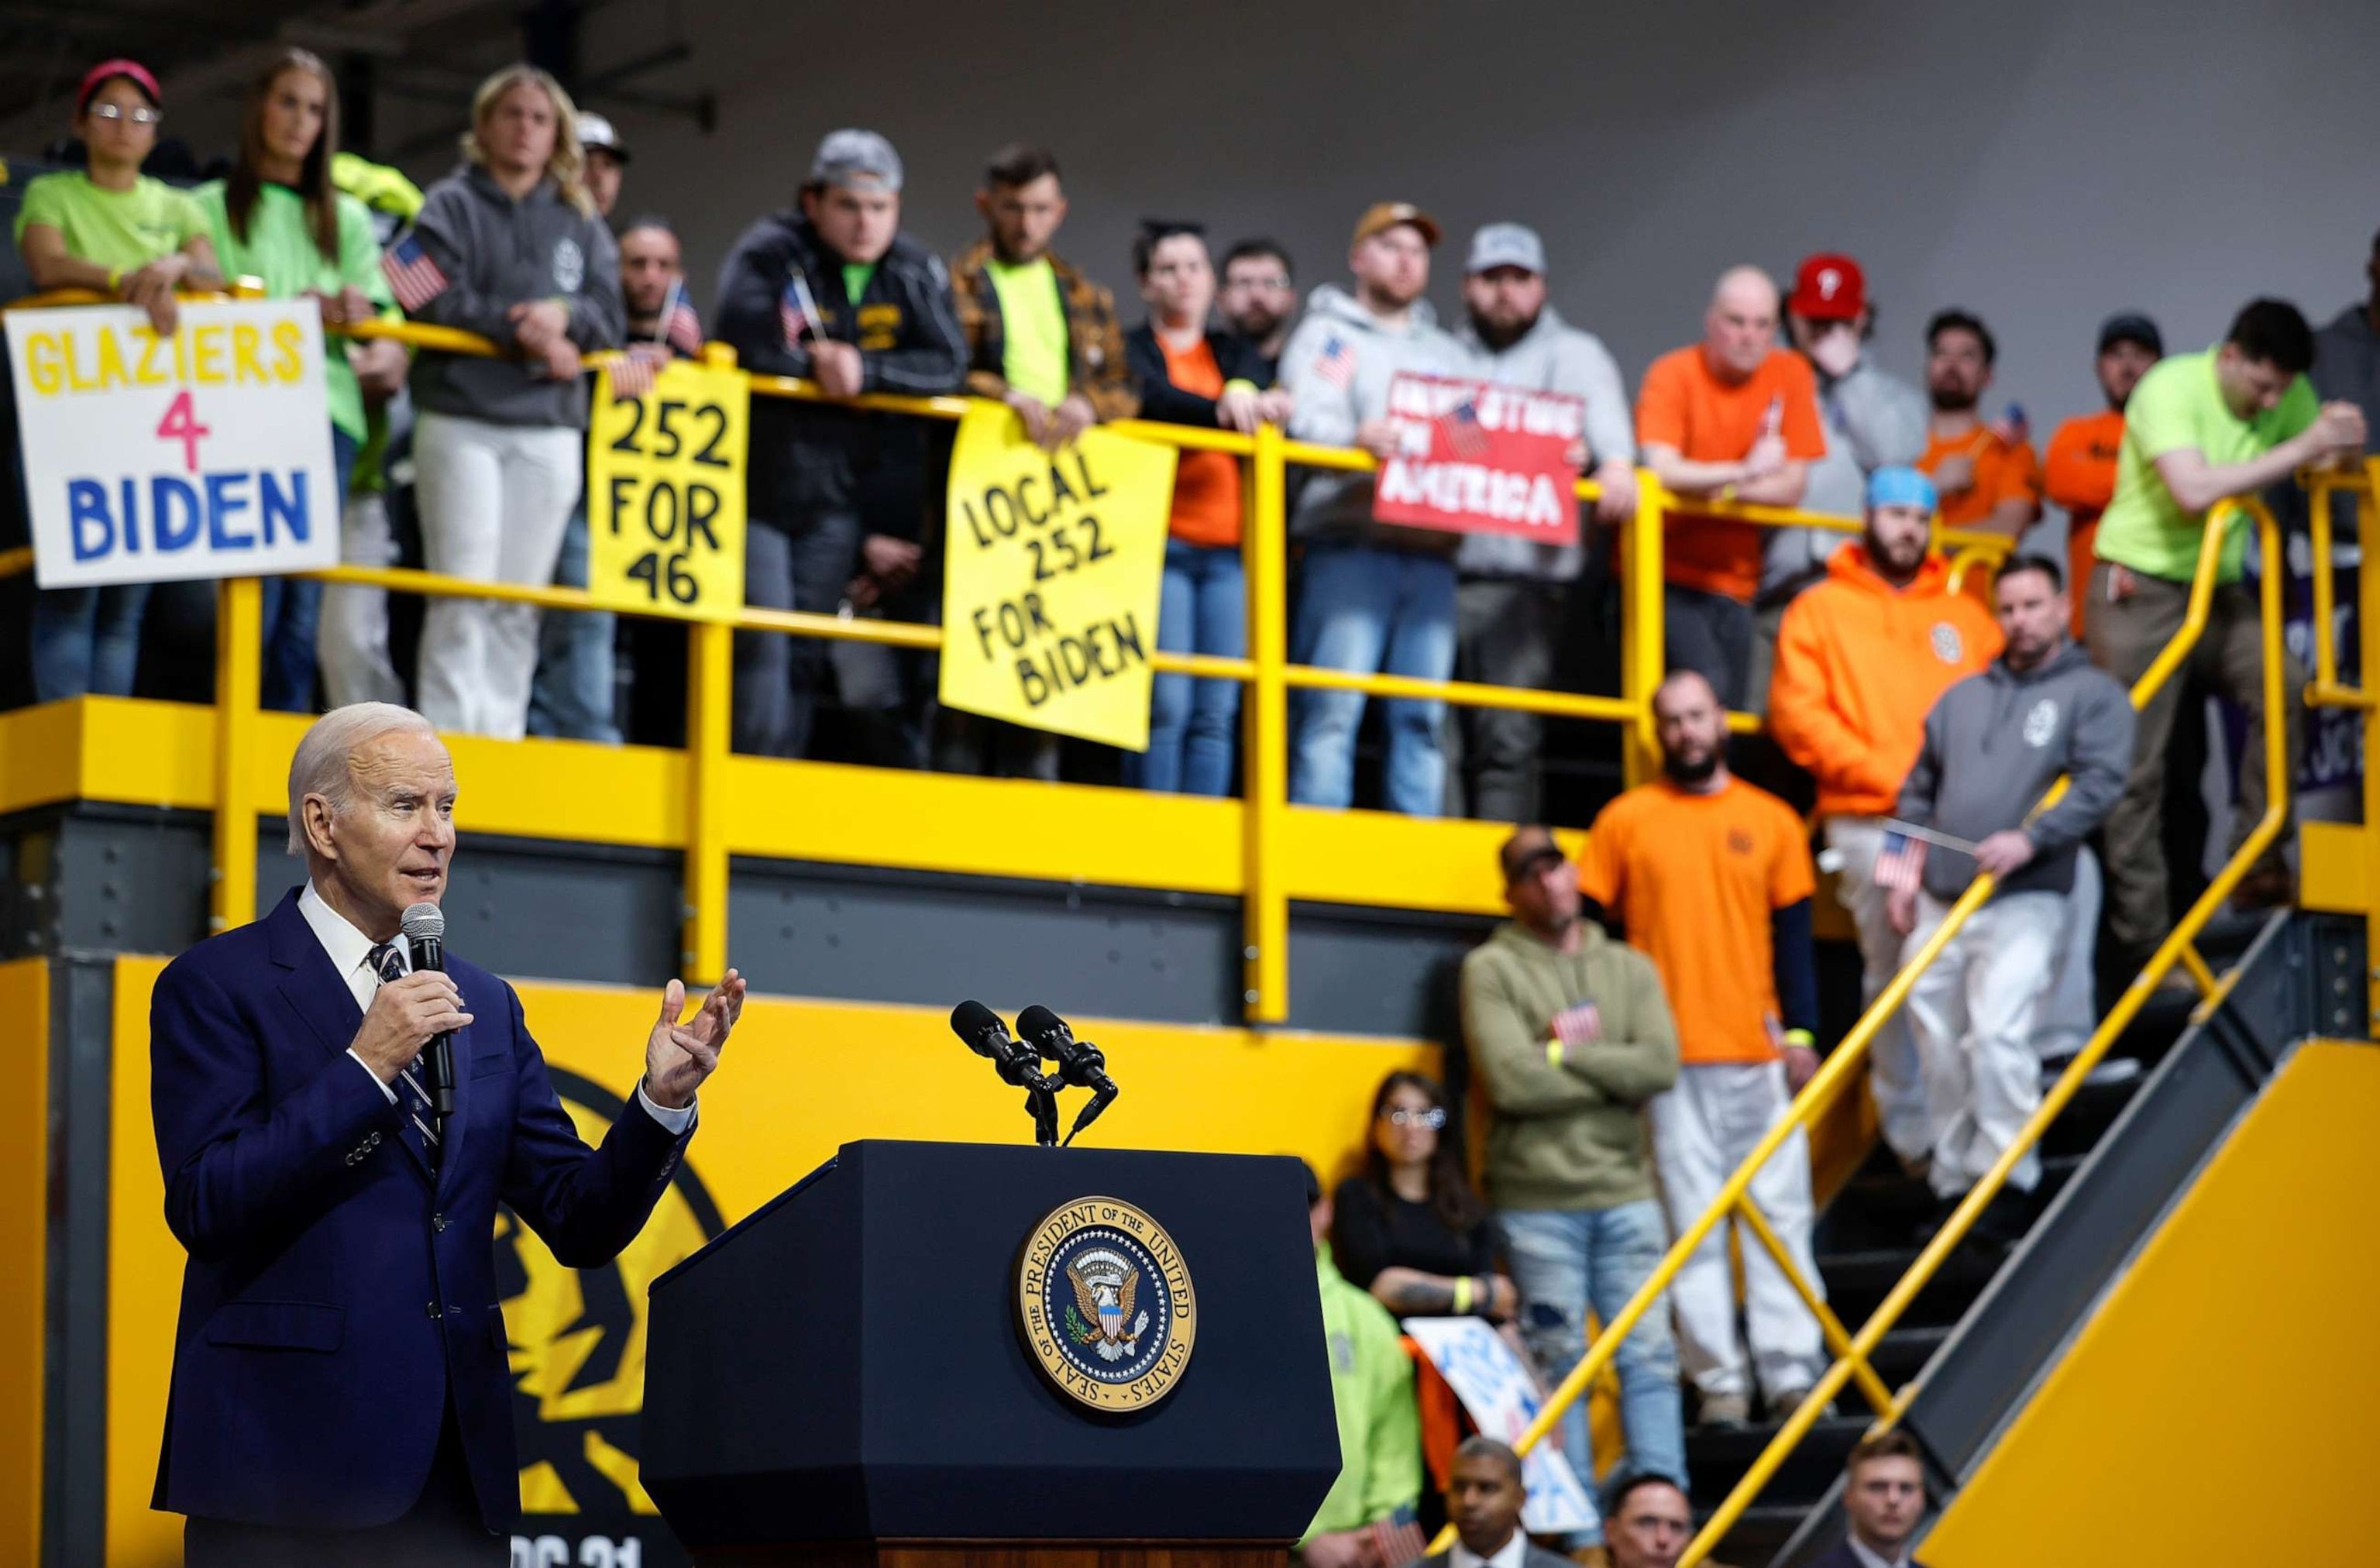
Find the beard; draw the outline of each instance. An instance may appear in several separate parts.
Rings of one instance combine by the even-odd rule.
[[[1501,352],[1527,334],[1537,324],[1535,317],[1516,322],[1508,325],[1492,322],[1475,313],[1470,314],[1471,325],[1483,345],[1492,352]]]
[[[1713,776],[1718,767],[1719,750],[1716,746],[1696,758],[1689,759],[1675,753],[1664,752],[1663,769],[1666,775],[1678,784],[1690,786],[1705,784]]]
[[[1962,388],[1933,386],[1928,389],[1932,407],[1939,413],[1968,412],[1975,409],[1981,394]]]

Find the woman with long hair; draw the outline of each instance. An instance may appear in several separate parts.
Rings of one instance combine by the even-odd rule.
[[[1399,1316],[1475,1315],[1504,1321],[1513,1316],[1518,1299],[1512,1280],[1495,1268],[1497,1245],[1488,1210],[1466,1179],[1443,1093],[1436,1080],[1418,1073],[1399,1070],[1385,1077],[1375,1097],[1364,1173],[1342,1182],[1334,1200],[1332,1256],[1342,1274]]]
[[[580,379],[581,354],[619,346],[625,324],[616,247],[586,188],[575,104],[549,73],[520,64],[492,74],[476,92],[463,166],[431,188],[410,237],[392,255],[398,300],[414,318],[480,334],[510,351],[498,359],[426,350],[416,355],[408,383],[418,410],[414,439],[417,498],[428,568],[460,578],[541,586],[552,582],[568,518],[580,492],[589,395]],[[538,650],[539,612],[534,606],[438,598],[425,614],[419,662],[418,708],[443,729],[518,739],[524,734]]]
[[[339,98],[333,76],[322,59],[301,48],[278,51],[251,82],[237,160],[228,176],[193,192],[210,225],[216,255],[229,273],[261,278],[268,298],[315,298],[326,329],[396,312],[380,267],[375,228],[364,204],[334,189],[330,168],[338,150]],[[305,712],[313,709],[316,685],[316,635],[322,585],[310,579],[273,577],[264,580],[261,704],[270,710]],[[325,340],[325,370],[337,492],[317,499],[317,517],[337,518],[367,427],[359,374],[402,367],[404,349],[389,339]]]
[[[1259,385],[1269,378],[1252,342],[1208,325],[1216,292],[1215,274],[1201,227],[1194,224],[1146,221],[1133,247],[1134,265],[1149,319],[1126,336],[1126,356],[1140,393],[1143,419],[1251,432],[1260,421],[1285,422],[1292,406],[1287,391]],[[1184,449],[1180,455],[1172,494],[1156,638],[1160,650],[1241,658],[1246,651],[1245,592],[1242,563],[1242,473],[1238,459],[1226,453]],[[1240,688],[1232,681],[1162,674],[1154,677],[1148,750],[1124,756],[1124,782],[1136,787],[1213,796],[1230,793]]]

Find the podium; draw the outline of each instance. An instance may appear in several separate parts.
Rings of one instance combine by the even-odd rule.
[[[651,1288],[641,1482],[697,1561],[831,1568],[1273,1568],[1309,1524],[1341,1465],[1301,1166],[1290,1159],[862,1140],[659,1279]]]

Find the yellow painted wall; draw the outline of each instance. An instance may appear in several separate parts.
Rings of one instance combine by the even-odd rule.
[[[38,1561],[41,1510],[43,1409],[49,1034],[47,960],[27,959],[0,965],[0,1016],[13,1043],[8,1088],[0,1095],[0,1264],[7,1270],[6,1285],[0,1289],[0,1563]]]
[[[941,1011],[755,997],[702,1103],[701,1124],[686,1165],[730,1224],[832,1156],[843,1142],[868,1137],[1029,1142],[1022,1097],[954,1039]],[[1082,1032],[1101,1045],[1123,1093],[1081,1141],[1087,1146],[1305,1155],[1329,1178],[1354,1155],[1365,1133],[1370,1097],[1383,1074],[1403,1066],[1439,1072],[1439,1051],[1421,1042],[1077,1020]],[[149,1121],[148,998],[163,960],[120,959],[115,978],[107,1537],[112,1568],[147,1568],[179,1561],[179,1520],[147,1509],[164,1405],[182,1257],[163,1222],[163,1189]],[[641,989],[522,984],[525,1013],[551,1064],[619,1097],[632,1092],[660,993]],[[516,1370],[561,1389],[586,1345],[518,1319],[566,1326],[576,1316],[576,1284],[532,1261],[530,1291],[505,1305]],[[650,1248],[622,1263],[634,1291],[700,1241],[684,1215],[662,1215]],[[641,1331],[627,1370],[593,1396],[621,1405],[641,1390]],[[533,1469],[524,1481],[530,1506],[565,1496],[550,1472]],[[589,1460],[634,1500],[632,1467],[590,1452]],[[589,1415],[590,1403],[555,1399],[556,1419]],[[1086,1096],[1072,1090],[1061,1103],[1066,1124]]]
[[[2358,1564],[2380,1562],[2380,1489],[2372,1482],[2380,1408],[2380,1221],[2371,1205],[2380,1180],[2380,1047],[2317,1042],[2300,1051],[2221,1149],[1934,1532],[1924,1553],[1934,1568],[2106,1568],[2111,1564]]]

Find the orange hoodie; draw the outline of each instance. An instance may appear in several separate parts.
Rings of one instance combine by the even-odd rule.
[[[1974,598],[1949,591],[1948,561],[1932,553],[1908,588],[1896,590],[1873,570],[1863,544],[1853,543],[1831,557],[1828,579],[1803,593],[1788,608],[1779,634],[1768,711],[1770,727],[1788,756],[1816,777],[1820,815],[1883,815],[1892,810],[1907,771],[1920,754],[1926,715],[1942,691],[1987,666],[2002,649],[2004,639],[1993,617]]]

